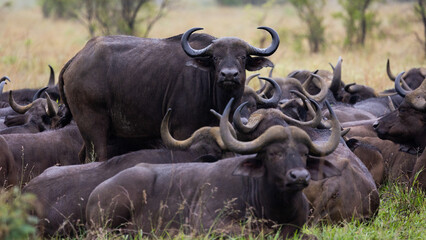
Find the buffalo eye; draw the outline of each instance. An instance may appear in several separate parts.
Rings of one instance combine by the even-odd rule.
[[[219,60],[219,57],[215,56],[214,55],[213,59],[215,62]]]

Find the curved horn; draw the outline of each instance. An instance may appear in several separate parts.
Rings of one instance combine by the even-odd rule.
[[[6,81],[6,80],[10,82],[11,82],[10,78],[7,76],[3,76],[0,80],[0,82]]]
[[[341,135],[341,128],[340,123],[337,118],[328,101],[324,101],[330,113],[331,119],[331,127],[332,129],[329,140],[326,143],[319,145],[313,143],[308,136],[309,139],[306,139],[306,137],[304,137],[305,141],[309,140],[308,145],[310,149],[310,153],[313,155],[320,156],[327,155],[333,152],[337,147],[339,143]]]
[[[395,77],[391,71],[390,66],[390,61],[391,60],[387,59],[386,70],[387,70],[387,74],[390,79],[390,80],[395,81]]]
[[[268,76],[270,78],[272,78],[272,74],[274,69],[274,66],[272,66]]]
[[[56,116],[58,112],[58,108],[59,108],[57,103],[51,100],[51,99],[48,93],[46,92],[45,92],[47,104],[46,111],[47,115],[52,118],[52,117]]]
[[[301,72],[300,70],[296,70],[294,71],[289,74],[288,75],[287,77],[291,78],[295,78],[296,75]]]
[[[161,123],[161,128],[160,133],[164,144],[169,148],[181,150],[185,150],[189,148],[194,142],[199,135],[211,135],[216,141],[221,149],[226,149],[225,145],[224,145],[220,136],[219,129],[216,127],[203,127],[194,132],[188,139],[184,140],[177,140],[172,137],[169,130],[169,121],[171,113],[171,108],[169,108]]]
[[[329,65],[331,66],[333,73],[335,69],[336,68],[332,65],[333,64],[329,62]]]
[[[263,77],[259,77],[259,78],[268,82],[273,86],[274,92],[273,96],[269,99],[265,99],[256,94],[255,93],[256,102],[263,107],[276,107],[281,98],[282,92],[281,88],[278,84],[277,82],[270,78]]]
[[[263,118],[263,115],[257,115],[260,116],[254,119],[255,120],[249,119],[252,120],[247,125],[243,124],[242,120],[241,119],[241,110],[245,107],[248,102],[243,102],[235,111],[233,117],[233,124],[236,129],[237,130],[242,133],[246,134],[250,133],[255,129],[256,129],[259,124]]]
[[[289,78],[285,80],[287,82],[293,85],[294,86],[301,92],[306,96],[315,100],[316,101],[320,102],[324,100],[327,95],[328,90],[327,87],[326,81],[320,76],[312,73],[309,73],[312,75],[308,78],[314,77],[318,78],[320,80],[321,88],[320,92],[318,94],[314,95],[309,94],[298,80],[293,78]],[[311,80],[307,80],[305,81],[309,81]]]
[[[269,56],[273,54],[277,49],[279,45],[280,41],[279,36],[276,31],[271,28],[263,26],[261,27],[256,28],[258,29],[262,29],[268,31],[272,37],[272,42],[270,46],[266,48],[262,49],[249,45],[250,47],[250,49],[248,53],[250,55],[265,56]]]
[[[47,86],[51,86],[55,85],[55,74],[53,69],[51,65],[48,65],[50,69],[50,76],[49,81]]]
[[[7,83],[4,81],[3,80],[0,84],[0,94],[4,93],[3,92],[4,85]]]
[[[191,34],[196,31],[204,29],[202,28],[191,28],[182,35],[181,42],[182,47],[186,54],[191,57],[201,57],[206,55],[208,54],[206,54],[211,45],[211,44],[204,48],[199,50],[194,49],[189,45],[188,40]]]
[[[255,73],[257,74],[253,74],[248,77],[247,77],[246,81],[246,85],[248,85],[250,81],[254,78],[259,76],[261,74],[259,73]]]
[[[34,102],[31,103],[27,105],[23,106],[20,105],[14,100],[12,90],[9,93],[9,104],[14,111],[21,114],[25,114],[33,105]]]
[[[390,96],[387,96],[388,100],[388,105],[391,112],[392,110],[392,112],[396,110],[395,105],[394,105],[392,100]]]
[[[340,126],[333,112],[333,129],[330,138],[326,143],[319,145],[313,143],[307,133],[298,127],[292,126],[284,127],[280,125],[276,125],[269,128],[257,138],[251,141],[246,142],[242,142],[234,138],[230,133],[228,125],[226,123],[230,112],[233,99],[232,98],[226,107],[220,122],[220,130],[223,141],[229,150],[243,154],[255,153],[259,151],[265,146],[276,141],[282,141],[292,137],[297,141],[301,142],[307,145],[312,155],[322,156],[331,153],[338,145],[340,138]]]
[[[362,91],[362,86],[356,84],[356,83],[353,83],[346,85],[344,88],[345,91],[349,93],[356,93],[360,91],[361,89]]]
[[[398,94],[403,97],[404,97],[410,92],[405,90],[401,87],[400,83],[402,76],[405,72],[404,71],[399,74],[398,75],[395,80],[395,89]]]
[[[322,113],[318,103],[315,101],[311,99],[306,99],[306,101],[304,97],[301,97],[304,101],[310,113],[315,112],[313,119],[310,120],[305,122],[290,117],[281,112],[280,111],[279,116],[287,122],[287,123],[300,126],[306,126],[315,127],[319,125],[321,121],[322,117]],[[300,93],[296,91],[291,92],[299,96]],[[315,106],[316,110],[314,111],[311,105],[312,104]]]
[[[341,76],[341,69],[342,61],[343,61],[341,57],[340,58],[339,56],[338,61],[334,69],[333,70],[333,76],[332,81],[329,88],[333,93],[337,93],[338,89],[339,90],[342,83]]]
[[[32,101],[34,101],[42,96],[40,95],[49,87],[45,87],[40,89],[34,94]]]

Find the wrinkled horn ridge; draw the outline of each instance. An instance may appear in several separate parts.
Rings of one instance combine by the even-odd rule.
[[[263,26],[262,27],[258,27],[258,29],[262,29],[268,31],[272,37],[272,42],[270,46],[266,48],[263,49],[255,47],[250,45],[249,55],[265,56],[269,56],[273,54],[277,49],[279,45],[280,41],[279,36],[276,31],[271,28]]]
[[[181,43],[182,47],[186,54],[190,56],[191,57],[199,57],[206,56],[207,54],[208,49],[210,48],[211,44],[208,46],[202,49],[197,50],[192,48],[189,44],[188,40],[191,34],[196,31],[204,29],[202,28],[191,28],[191,29],[185,32],[182,36]]]

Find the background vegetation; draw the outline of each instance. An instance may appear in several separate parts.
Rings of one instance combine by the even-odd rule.
[[[367,85],[379,90],[393,87],[385,72],[386,60],[390,59],[392,68],[395,73],[415,67],[425,66],[425,34],[423,22],[422,8],[414,6],[424,1],[372,1],[368,8],[368,20],[371,24],[362,43],[358,45],[357,31],[353,30],[353,37],[348,36],[348,25],[360,30],[360,17],[358,13],[350,15],[349,7],[342,4],[354,1],[333,0],[325,1],[323,9],[319,13],[322,20],[322,39],[318,51],[312,51],[309,39],[309,25],[303,20],[294,5],[285,0],[267,1],[221,0],[173,0],[168,7],[163,9],[163,14],[148,32],[148,37],[163,38],[182,33],[193,27],[203,27],[205,32],[217,37],[230,36],[239,37],[254,45],[265,46],[270,43],[270,37],[263,31],[255,29],[261,25],[270,26],[279,32],[281,40],[280,48],[270,58],[275,64],[274,76],[283,76],[296,69],[330,69],[329,62],[335,64],[339,56],[343,56],[343,80],[347,83],[354,82]],[[42,7],[45,1],[27,0],[16,0],[12,1],[0,0],[0,74],[9,76],[13,81],[4,90],[12,89],[41,87],[46,85],[49,77],[48,64],[52,65],[58,75],[63,65],[81,49],[91,36],[103,34],[101,26],[97,25],[91,30],[84,11],[71,11],[70,15],[58,16]],[[315,234],[321,239],[422,239],[426,230],[426,202],[424,193],[408,191],[402,186],[386,185],[381,191],[382,204],[377,219],[370,225],[354,222],[346,223],[341,226],[330,226],[306,228],[305,232]],[[23,196],[15,190],[7,193],[0,193],[0,239],[17,224],[23,227],[17,229],[18,236],[32,236],[34,232],[32,226],[36,220],[22,212],[27,208],[30,197]],[[150,3],[150,8],[142,10],[135,19],[134,34],[138,36],[145,36],[147,19],[152,19],[161,7],[160,1]],[[74,10],[83,9],[81,5],[73,5]],[[63,3],[69,4],[78,2],[64,0]],[[7,218],[12,214],[16,214],[14,219]],[[269,69],[260,71],[266,75]],[[116,31],[115,27],[111,27],[110,32]],[[125,235],[122,239],[131,239]]]
[[[289,3],[279,4],[271,6],[247,5],[230,7],[221,5],[214,0],[174,0],[172,5],[151,29],[148,37],[161,38],[176,35],[196,26],[203,27],[205,32],[218,37],[233,36],[242,38],[254,45],[269,44],[269,35],[255,28],[261,25],[271,26],[279,32],[281,40],[280,46],[276,53],[269,58],[276,64],[275,76],[283,76],[295,69],[330,69],[328,62],[335,63],[339,56],[343,56],[343,79],[346,83],[355,82],[368,85],[381,91],[392,86],[385,73],[386,59],[390,59],[392,68],[395,73],[415,67],[424,66],[425,61],[423,51],[424,46],[418,39],[424,37],[423,24],[414,10],[414,2],[375,2],[368,8],[375,12],[375,19],[381,23],[372,30],[365,40],[364,47],[352,49],[345,47],[346,32],[344,22],[334,15],[345,12],[337,0],[327,1],[322,12],[324,29],[324,44],[318,53],[312,54],[306,37],[307,27],[300,19],[295,8]],[[0,0],[0,74],[9,76],[13,81],[4,90],[28,87],[41,87],[47,83],[49,73],[47,64],[51,64],[58,74],[64,64],[81,49],[90,37],[87,27],[78,20],[70,20],[59,18],[44,18],[40,7],[36,1],[13,1],[11,5],[4,5],[5,0]],[[143,26],[135,25],[138,33]]]

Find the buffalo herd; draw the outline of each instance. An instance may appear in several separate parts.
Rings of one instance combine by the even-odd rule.
[[[261,49],[235,37],[217,38],[207,34],[193,33],[203,28],[192,28],[183,34],[164,39],[141,38],[130,36],[108,36],[92,38],[62,69],[56,84],[53,68],[47,86],[40,89],[22,89],[0,94],[0,180],[4,189],[16,186],[36,196],[31,212],[40,219],[37,226],[40,237],[76,236],[83,230],[95,236],[102,228],[131,234],[140,231],[147,234],[175,234],[181,232],[195,236],[202,234],[217,236],[237,235],[265,230],[278,233],[284,238],[292,236],[306,224],[335,224],[356,219],[365,222],[372,221],[377,214],[380,202],[378,187],[387,182],[396,182],[408,188],[426,189],[426,155],[424,150],[426,143],[426,68],[416,68],[394,75],[387,60],[386,73],[396,87],[379,93],[369,86],[342,82],[342,58],[329,70],[295,70],[284,77],[273,76],[274,64],[268,59],[279,47],[280,39],[276,31],[268,27],[258,27],[272,37],[271,45]],[[268,77],[246,76],[246,71],[256,71],[268,67],[272,69]],[[0,88],[15,81],[5,75],[0,81]],[[258,90],[250,86],[248,82],[257,77],[260,83]],[[316,238],[304,234],[302,238]]]

